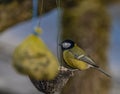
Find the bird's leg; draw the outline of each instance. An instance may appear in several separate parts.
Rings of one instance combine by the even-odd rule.
[[[71,75],[69,76],[74,76],[74,72],[79,70],[77,69],[72,70],[67,68],[63,66],[60,66],[59,69],[59,71],[64,72],[62,71],[67,72],[69,72],[67,71],[71,72]]]
[[[63,71],[68,71],[70,69],[63,67],[65,66],[60,66],[58,70]]]

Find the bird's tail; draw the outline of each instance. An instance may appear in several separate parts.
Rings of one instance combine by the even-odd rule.
[[[102,68],[98,67],[92,67],[95,69],[101,72],[107,76],[108,77],[112,78],[111,75],[104,71]]]

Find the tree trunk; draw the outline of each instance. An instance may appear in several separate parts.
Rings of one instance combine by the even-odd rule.
[[[71,39],[77,43],[78,43],[80,47],[84,49],[96,62],[99,65],[105,70],[107,71],[109,68],[108,69],[107,55],[107,51],[109,43],[109,36],[110,32],[109,31],[110,25],[109,16],[104,6],[99,2],[95,0],[83,0],[80,2],[79,0],[77,1],[68,2],[64,8],[63,9],[63,16],[62,25],[63,29],[62,36],[62,40],[67,39]],[[78,72],[77,72],[75,76],[69,80],[69,81],[61,94],[109,94],[109,90],[110,88],[111,82],[109,78],[105,76],[101,73],[93,69],[87,69],[89,70]]]

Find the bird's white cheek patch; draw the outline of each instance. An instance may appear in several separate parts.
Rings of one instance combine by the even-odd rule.
[[[67,48],[71,46],[71,44],[69,43],[64,43],[62,44],[63,48]]]

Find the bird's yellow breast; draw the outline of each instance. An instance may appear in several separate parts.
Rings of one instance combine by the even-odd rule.
[[[82,61],[75,59],[75,57],[69,50],[65,50],[63,53],[63,57],[67,65],[68,65],[73,68],[75,68],[81,70],[85,70],[89,68],[89,65],[86,63]]]

